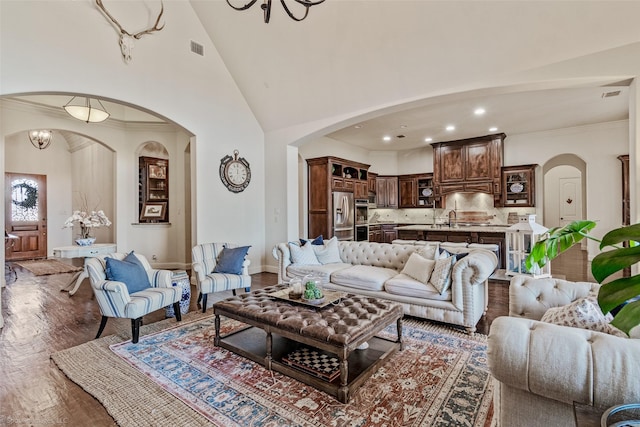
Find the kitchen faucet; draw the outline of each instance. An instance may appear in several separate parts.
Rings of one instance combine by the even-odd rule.
[[[458,227],[457,222],[457,213],[455,209],[453,209],[449,212],[448,216],[449,222],[449,227],[452,227],[451,222],[451,218],[453,213],[453,221],[454,219],[453,225],[454,223],[453,228],[457,228]]]

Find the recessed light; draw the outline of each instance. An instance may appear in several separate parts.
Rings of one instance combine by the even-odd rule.
[[[387,142],[391,141],[391,137],[389,136],[384,136],[383,139],[383,141]]]
[[[480,107],[475,109],[474,112],[475,115],[481,115],[485,114],[486,110],[485,109]]]
[[[498,130],[498,128],[496,127],[490,127],[489,130],[490,132],[494,132]]]
[[[433,138],[429,137],[427,137],[426,139],[425,137],[425,142],[429,142],[433,141]]]
[[[407,125],[404,125],[404,124],[399,127],[403,129],[407,128]]]
[[[357,129],[361,129],[362,127],[362,125],[355,125],[354,128]]]
[[[447,125],[446,128],[447,131],[451,131],[455,130],[455,126],[453,125]]]

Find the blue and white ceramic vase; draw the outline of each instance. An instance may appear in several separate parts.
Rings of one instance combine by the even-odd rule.
[[[189,275],[184,271],[175,271],[172,275],[172,286],[177,286],[182,288],[181,298],[179,302],[181,315],[187,314],[189,310],[191,289]],[[172,305],[170,305],[165,308],[165,313],[167,318],[176,316]]]

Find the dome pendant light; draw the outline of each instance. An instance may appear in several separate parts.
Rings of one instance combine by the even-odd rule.
[[[75,96],[63,107],[68,114],[77,119],[89,123],[96,123],[105,121],[110,115],[100,101],[97,99],[94,100],[99,104],[100,108],[96,106],[92,105],[92,100],[86,96],[84,104],[77,102],[74,105]]]

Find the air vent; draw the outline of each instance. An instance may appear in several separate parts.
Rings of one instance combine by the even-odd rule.
[[[620,95],[621,91],[619,89],[618,91],[614,91],[606,92],[602,94],[602,98],[614,97]]]
[[[194,41],[191,41],[190,44],[190,48],[191,52],[195,53],[201,56],[204,56],[204,46]]]

